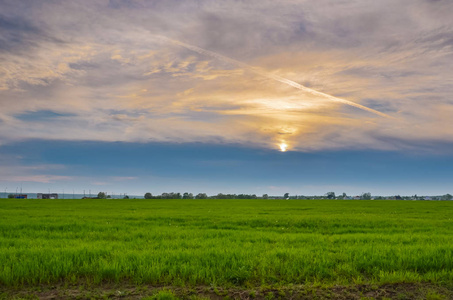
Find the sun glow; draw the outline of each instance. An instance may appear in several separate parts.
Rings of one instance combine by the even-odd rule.
[[[279,144],[280,150],[282,152],[286,152],[288,147],[289,146],[285,143],[283,142]]]

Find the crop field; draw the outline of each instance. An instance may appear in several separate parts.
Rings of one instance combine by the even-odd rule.
[[[312,298],[347,297],[362,299],[389,299],[410,295],[428,299],[446,299],[452,296],[453,276],[453,202],[401,201],[277,200],[61,200],[2,199],[0,205],[0,298],[16,297],[33,294],[38,297],[43,297],[52,290],[56,298],[72,297],[62,292],[79,288],[78,298],[108,297],[113,298],[128,295],[132,298],[162,299],[207,297],[250,298],[287,298],[290,292],[294,299],[308,297],[309,288]],[[80,285],[91,290],[91,294],[80,293]],[[104,293],[92,294],[96,288],[105,289]],[[382,289],[388,292],[379,294]]]

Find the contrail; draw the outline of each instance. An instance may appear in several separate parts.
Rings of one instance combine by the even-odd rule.
[[[157,38],[180,46],[198,53],[218,59],[246,69],[254,73],[259,75],[291,86],[308,93],[314,95],[323,97],[335,102],[337,102],[358,108],[362,110],[367,111],[385,118],[394,118],[386,114],[370,108],[345,99],[340,98],[309,88],[298,83],[283,77],[265,72],[259,70],[254,67],[242,62],[208,50],[189,44],[176,40],[164,36],[156,35],[152,35]]]

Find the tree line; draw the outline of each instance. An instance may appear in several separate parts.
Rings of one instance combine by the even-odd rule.
[[[345,200],[352,199],[369,200],[373,199],[378,200],[392,199],[399,200],[425,200],[426,198],[430,198],[430,200],[453,200],[453,196],[450,194],[429,197],[423,196],[401,196],[399,195],[383,197],[385,196],[372,196],[370,192],[363,193],[357,196],[349,196],[345,193],[337,195],[333,192],[327,192],[326,194],[317,196],[291,195],[288,192],[281,196],[270,196],[266,193],[261,196],[257,196],[256,194],[229,194],[219,193],[216,195],[209,196],[205,193],[199,193],[195,195],[187,192],[181,194],[173,192],[167,193],[163,193],[160,195],[152,195],[149,191],[143,195],[145,199],[332,199]]]
[[[294,195],[290,195],[288,192],[281,196],[270,196],[267,194],[263,194],[262,196],[258,196],[255,194],[243,194],[219,193],[216,195],[209,196],[205,193],[200,193],[196,195],[186,192],[182,194],[178,192],[163,193],[160,195],[153,195],[149,191],[143,195],[145,199],[347,199],[347,196],[344,192],[342,195],[336,196],[334,192],[329,192],[321,196],[312,196]],[[360,197],[360,199],[368,200],[371,199],[371,193],[363,193]]]
[[[144,194],[144,199],[256,199],[260,198],[253,194],[226,194],[220,193],[216,195],[209,196],[205,193],[199,193],[195,195],[191,193],[186,192],[182,194],[173,192],[167,193],[163,193],[160,195],[153,195],[148,192]]]
[[[346,200],[351,199],[372,200],[370,199],[379,200],[385,200],[389,199],[400,200],[453,200],[453,196],[451,194],[447,194],[439,196],[402,196],[398,195],[392,196],[376,196],[372,197],[371,193],[367,192],[355,197],[348,196],[344,193],[337,195],[333,192],[327,192],[326,194],[318,196],[290,195],[288,192],[281,196],[270,196],[266,193],[261,196],[257,196],[256,194],[243,194],[219,193],[216,195],[209,196],[205,193],[199,193],[195,195],[187,192],[183,193],[175,192],[163,193],[160,195],[153,195],[149,192],[144,194],[144,199],[331,199]],[[112,197],[103,192],[99,192],[96,197],[83,197],[87,199],[107,199]],[[17,195],[9,193],[8,198],[15,198]],[[125,195],[124,194],[123,199],[129,199],[129,196]]]

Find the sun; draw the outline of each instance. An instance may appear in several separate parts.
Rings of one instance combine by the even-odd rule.
[[[279,145],[281,153],[282,152],[286,152],[288,147],[288,146],[287,144],[283,142],[284,143],[280,143]]]

